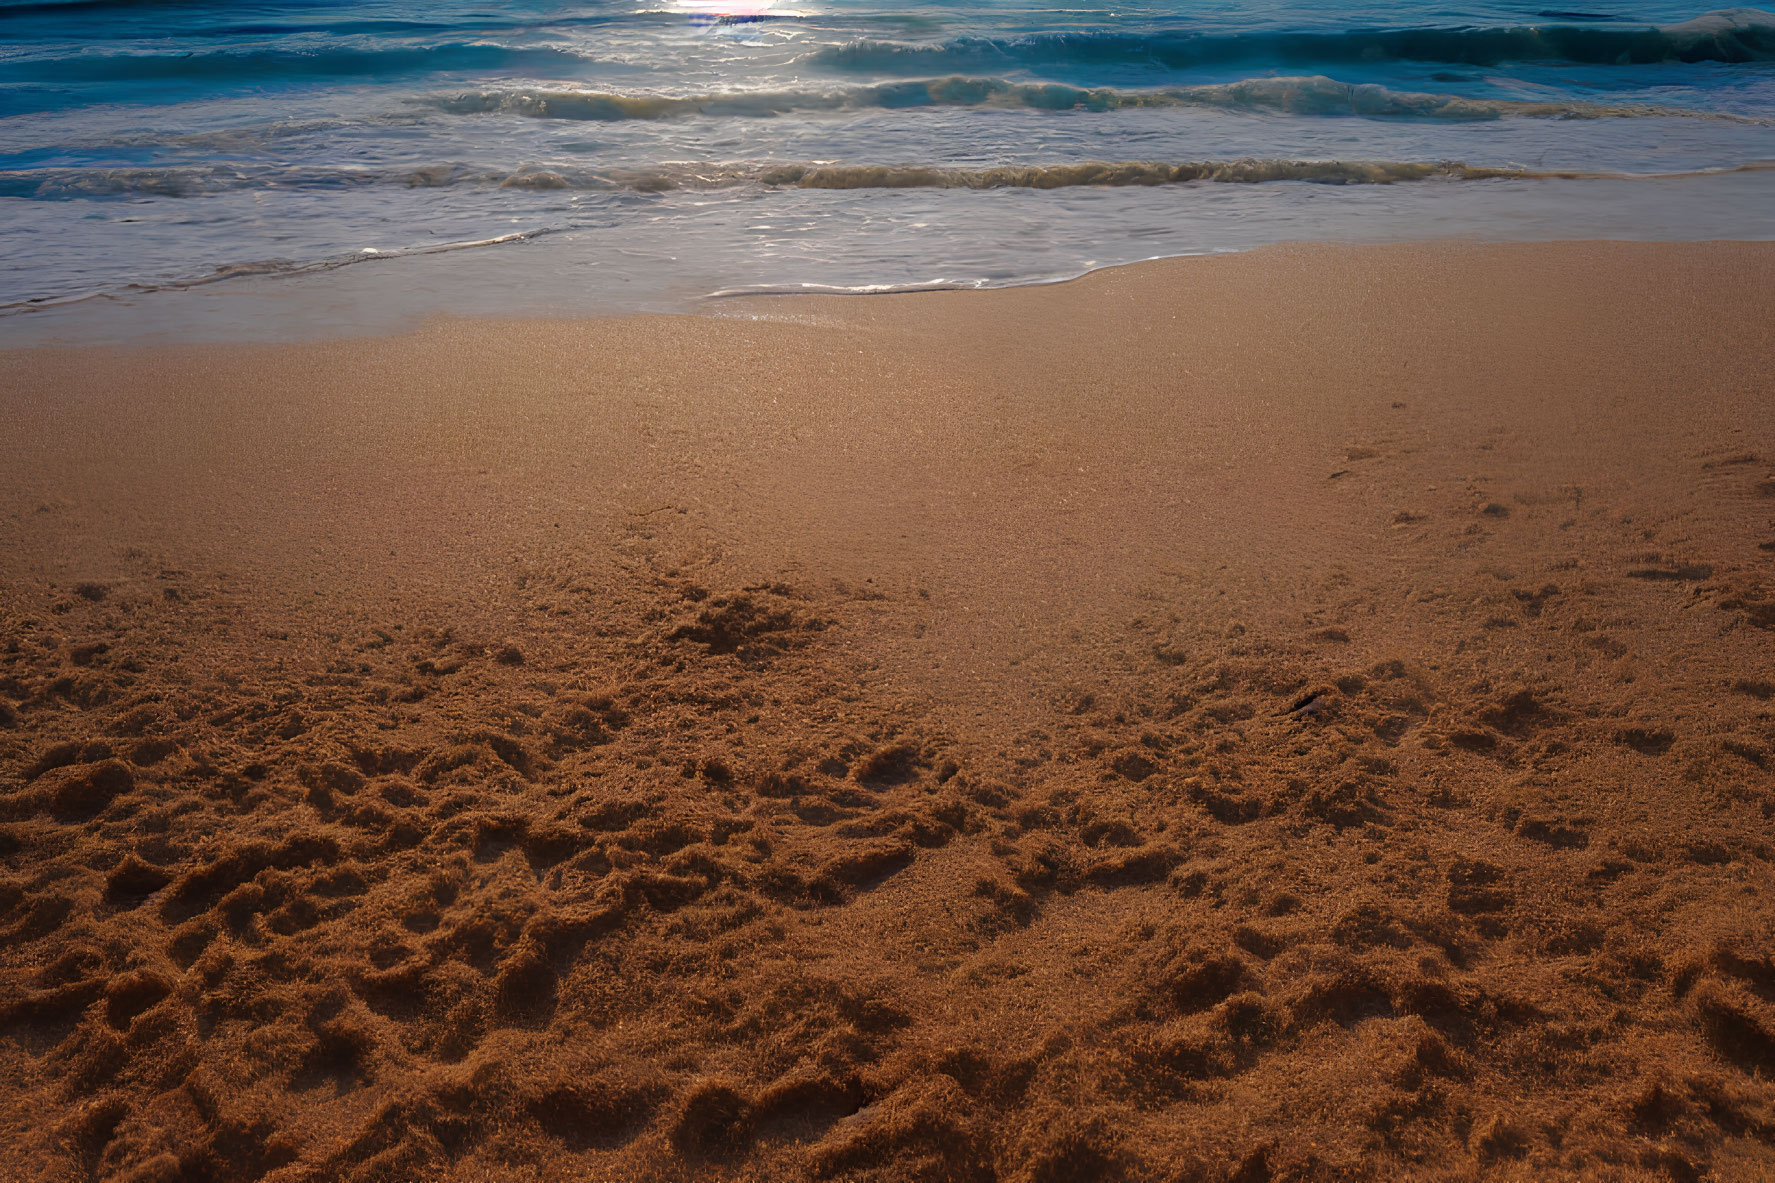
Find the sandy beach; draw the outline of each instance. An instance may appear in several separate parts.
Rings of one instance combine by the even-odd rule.
[[[1280,246],[1141,264],[1054,286],[874,297],[775,297],[713,302],[703,316],[434,322],[409,335],[293,344],[24,349],[0,357],[0,1176],[32,1181],[805,1180],[1208,1183],[1369,1179],[1771,1179],[1775,1154],[1775,243]]]

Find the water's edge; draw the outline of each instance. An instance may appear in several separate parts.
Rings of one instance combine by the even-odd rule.
[[[1611,248],[1768,248],[1775,239],[1709,238],[1679,239],[1607,238],[1502,239],[1455,234],[1441,237],[1344,242],[1315,239],[1286,240],[1106,263],[1067,273],[1017,279],[856,285],[792,284],[737,286],[641,307],[598,306],[550,307],[541,302],[498,307],[411,303],[398,309],[383,305],[374,309],[359,300],[370,291],[339,291],[337,274],[323,277],[327,286],[304,287],[300,280],[269,278],[244,292],[234,288],[229,299],[184,306],[170,316],[96,298],[47,308],[29,317],[0,320],[0,352],[40,349],[188,346],[245,346],[404,336],[441,321],[498,322],[602,320],[652,316],[767,319],[782,313],[782,304],[800,301],[892,297],[1066,286],[1115,272],[1200,260],[1304,249],[1374,256],[1419,250]]]

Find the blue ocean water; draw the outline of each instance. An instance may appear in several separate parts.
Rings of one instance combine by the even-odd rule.
[[[1004,0],[581,0],[492,4],[456,0],[0,0],[0,333],[77,302],[166,310],[255,305],[271,287],[328,283],[364,307],[478,312],[665,308],[725,290],[1005,284],[1059,278],[1107,264],[1291,239],[1775,237],[1775,14],[1746,8],[1702,13],[1647,0],[1595,10],[1546,10],[1543,0],[1485,3],[1165,0],[1058,9]]]

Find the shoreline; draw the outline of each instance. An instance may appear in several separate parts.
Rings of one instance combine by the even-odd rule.
[[[334,1179],[1191,1179],[1755,1177],[1775,1169],[1775,1016],[1767,970],[1775,936],[1775,684],[1775,320],[1775,242],[1281,246],[1104,268],[1063,283],[866,300],[759,295],[715,315],[433,320],[410,333],[269,344],[44,347],[0,352],[0,902],[0,1175],[47,1182],[75,1172],[311,1183]]]
[[[0,311],[0,352],[39,346],[284,343],[325,337],[404,335],[435,319],[601,319],[624,316],[697,315],[719,302],[761,295],[863,295],[1004,289],[1069,283],[1098,272],[1184,259],[1300,247],[1384,248],[1641,243],[1775,242],[1775,222],[1762,235],[1705,231],[1705,227],[1755,227],[1710,205],[1720,194],[1692,205],[1697,223],[1679,229],[1641,207],[1615,210],[1603,202],[1595,235],[1570,233],[1568,217],[1531,202],[1515,216],[1515,231],[1504,234],[1499,210],[1462,207],[1450,196],[1447,210],[1416,209],[1393,234],[1373,237],[1367,227],[1383,215],[1370,210],[1366,221],[1326,222],[1313,237],[1278,240],[1205,221],[1199,229],[1209,236],[1195,246],[1135,259],[1068,262],[1057,272],[1025,278],[901,279],[851,285],[817,280],[734,282],[741,265],[734,259],[648,281],[618,268],[607,276],[581,275],[580,253],[594,244],[570,241],[589,233],[581,226],[531,228],[486,240],[334,256],[294,265],[278,261],[230,264],[218,274],[158,285],[130,285],[19,303]],[[555,254],[544,264],[484,248],[497,245],[513,251],[537,242]],[[1706,176],[1753,179],[1775,165],[1751,164]],[[1491,228],[1455,234],[1435,232],[1451,219]],[[956,269],[933,261],[926,272]],[[618,244],[599,248],[624,253]]]

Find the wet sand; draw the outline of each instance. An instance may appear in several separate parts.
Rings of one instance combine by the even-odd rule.
[[[748,299],[697,317],[437,323],[409,336],[273,346],[44,349],[0,356],[0,1177],[25,1180],[925,1180],[1764,1179],[1775,1167],[1775,244],[1292,247],[1137,265],[1050,288],[890,297]]]

